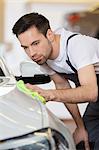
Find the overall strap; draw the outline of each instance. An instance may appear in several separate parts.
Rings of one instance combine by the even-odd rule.
[[[67,63],[73,71],[77,74],[77,71],[71,63],[69,59],[68,52],[67,50],[67,57],[68,59],[66,61]],[[66,47],[68,47],[68,43],[71,38],[79,34],[74,34],[70,36],[67,40]],[[68,48],[67,49],[68,51]]]

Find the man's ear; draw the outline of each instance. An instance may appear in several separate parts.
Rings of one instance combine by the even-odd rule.
[[[50,42],[53,42],[54,40],[54,32],[50,29],[48,29],[47,32],[46,36]]]

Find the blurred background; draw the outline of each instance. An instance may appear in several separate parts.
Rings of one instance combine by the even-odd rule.
[[[18,41],[14,35],[12,33],[12,28],[15,22],[23,15],[27,13],[33,12],[37,12],[41,13],[47,17],[50,21],[51,26],[53,30],[58,29],[56,28],[64,27],[70,30],[79,32],[90,35],[96,37],[99,33],[99,23],[97,23],[99,19],[99,7],[98,9],[99,0],[49,0],[51,1],[45,0],[0,0],[0,55],[3,55],[5,58],[8,66],[14,75],[20,75],[20,71],[19,66],[20,62],[28,58],[21,48]],[[87,11],[91,13],[98,14],[96,17],[92,16],[89,15],[88,14],[86,18],[86,14],[83,13]],[[92,11],[96,8],[97,12]],[[95,19],[93,18],[96,18],[96,21],[92,21]],[[91,23],[95,22],[94,23],[94,24]]]
[[[96,38],[99,38],[99,0],[49,0],[0,0],[0,56],[4,58],[9,69],[12,74],[16,76],[20,76],[21,75],[20,70],[20,63],[26,60],[29,60],[28,56],[27,56],[21,48],[19,43],[15,36],[12,33],[12,28],[16,21],[23,15],[27,13],[34,12],[38,12],[44,15],[49,19],[52,29],[53,30],[63,27],[69,30],[79,32],[83,34],[89,35]],[[49,107],[53,110],[55,114],[61,117],[59,118],[64,118],[65,115],[68,119],[69,114],[66,114],[69,112],[65,112],[65,109],[62,104],[57,106],[60,109],[54,109],[57,104],[53,105],[52,104],[50,105],[49,103]],[[83,106],[84,106],[82,103],[82,109],[79,109],[83,112],[84,111]]]

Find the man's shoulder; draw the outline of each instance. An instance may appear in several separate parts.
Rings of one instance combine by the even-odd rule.
[[[66,42],[67,40],[67,39],[73,35],[77,34],[75,35],[81,35],[81,34],[77,32],[73,32],[64,28],[57,28],[59,29],[55,30],[55,34],[60,34],[62,38],[63,37],[65,40]]]

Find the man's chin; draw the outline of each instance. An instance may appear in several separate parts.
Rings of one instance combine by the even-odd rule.
[[[40,61],[36,62],[37,64],[42,65],[46,62],[44,61]]]

